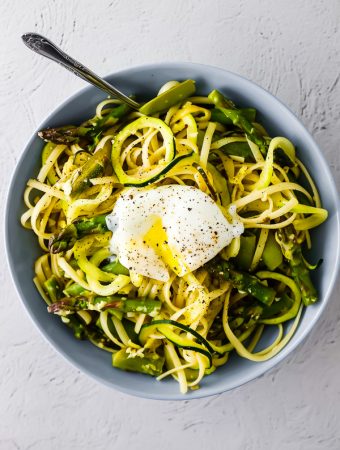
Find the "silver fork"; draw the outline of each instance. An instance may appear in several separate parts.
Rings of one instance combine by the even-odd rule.
[[[34,33],[25,33],[22,37],[22,39],[28,48],[37,53],[58,63],[79,77],[104,91],[110,95],[118,98],[129,105],[133,109],[140,110],[141,105],[123,93],[100,77],[80,63],[64,52],[48,39],[41,35]]]

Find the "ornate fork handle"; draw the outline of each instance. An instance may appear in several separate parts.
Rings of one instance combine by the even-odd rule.
[[[93,72],[64,52],[48,39],[41,35],[34,33],[27,33],[22,36],[22,38],[27,47],[33,51],[58,63],[79,77],[106,92],[110,95],[118,98],[128,104],[132,108],[137,110],[142,106],[130,98],[101,78]]]

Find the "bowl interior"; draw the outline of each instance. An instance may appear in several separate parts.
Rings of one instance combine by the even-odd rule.
[[[23,194],[27,180],[37,174],[40,162],[40,155],[43,144],[35,132],[26,147],[14,173],[8,196],[6,215],[6,242],[8,258],[13,278],[20,296],[31,317],[42,333],[52,345],[74,365],[99,381],[125,392],[143,397],[163,399],[183,399],[203,397],[225,391],[240,385],[258,376],[279,362],[295,348],[312,328],[324,308],[333,287],[339,264],[339,205],[335,185],[326,163],[320,151],[306,130],[294,115],[276,99],[267,92],[249,81],[229,72],[212,67],[187,63],[167,63],[138,67],[122,71],[107,77],[107,79],[127,94],[136,94],[139,99],[152,97],[163,83],[169,80],[191,78],[197,81],[197,92],[204,94],[215,88],[220,90],[240,105],[255,107],[259,113],[259,118],[272,136],[281,135],[288,137],[296,145],[298,155],[307,167],[315,180],[320,193],[323,205],[329,212],[329,219],[321,226],[312,232],[313,248],[310,255],[312,261],[323,258],[323,264],[313,275],[320,297],[319,303],[306,309],[298,329],[290,343],[277,355],[269,361],[261,363],[254,363],[233,355],[226,365],[204,379],[199,390],[193,391],[184,397],[179,393],[177,383],[171,379],[157,382],[153,378],[139,374],[128,373],[112,368],[110,355],[87,342],[77,341],[68,328],[63,325],[58,317],[48,314],[44,302],[40,297],[32,281],[34,260],[42,253],[33,232],[23,229],[20,224],[19,218],[24,211]],[[41,125],[39,129],[47,127],[80,122],[93,115],[96,104],[105,98],[105,94],[95,88],[89,87],[74,95],[54,111]],[[274,326],[263,338],[269,343],[277,332]]]

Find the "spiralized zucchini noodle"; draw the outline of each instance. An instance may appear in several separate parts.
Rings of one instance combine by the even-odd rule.
[[[104,100],[95,108],[95,116],[81,124],[43,130],[38,134],[47,142],[42,151],[41,167],[37,176],[29,180],[23,197],[27,209],[21,217],[22,225],[36,234],[42,253],[35,263],[34,283],[48,306],[48,311],[60,316],[63,323],[72,330],[76,338],[88,340],[101,349],[111,353],[113,367],[155,376],[159,380],[169,376],[177,379],[182,393],[198,388],[204,378],[228,362],[229,352],[236,351],[240,357],[259,362],[273,357],[288,343],[297,328],[303,309],[317,301],[317,292],[311,280],[310,271],[316,268],[303,257],[303,247],[310,249],[312,244],[309,231],[327,219],[327,212],[322,206],[317,189],[307,169],[297,157],[294,144],[285,137],[269,137],[262,123],[257,122],[255,109],[238,107],[216,90],[205,96],[195,95],[195,82],[188,80],[181,83],[171,81],[161,88],[158,95],[137,112],[115,99]],[[180,274],[172,261],[176,258],[164,244],[160,254],[169,274],[167,281],[151,278],[123,265],[111,247],[112,234],[107,218],[130,189],[145,192],[172,185],[190,187],[207,195],[229,223],[233,223],[232,210],[242,225],[243,231],[211,259],[195,270]],[[267,328],[273,328],[274,340],[266,348],[260,339]]]

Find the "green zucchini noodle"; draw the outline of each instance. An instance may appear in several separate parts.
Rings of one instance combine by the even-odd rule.
[[[23,198],[27,209],[21,217],[22,226],[33,231],[37,238],[43,254],[36,261],[34,282],[38,291],[47,304],[49,312],[60,315],[63,323],[80,339],[87,339],[101,349],[111,353],[113,366],[155,376],[159,381],[169,376],[177,380],[182,393],[198,388],[204,378],[229,361],[229,353],[235,350],[241,357],[254,361],[264,361],[274,356],[289,342],[297,327],[304,307],[317,301],[317,294],[309,275],[312,265],[307,263],[302,254],[302,247],[313,245],[308,231],[327,219],[327,211],[321,207],[318,191],[307,169],[297,157],[293,143],[284,137],[269,137],[262,124],[256,122],[256,111],[250,108],[239,109],[215,90],[208,96],[187,96],[171,103],[167,109],[148,115],[131,110],[119,100],[107,99],[96,106],[94,116],[79,126],[43,130],[40,135],[47,141],[42,153],[42,162],[38,175],[28,180]],[[111,213],[121,195],[132,187],[149,190],[168,185],[192,186],[211,198],[230,223],[232,205],[245,231],[219,252],[215,258],[197,269],[181,276],[168,264],[170,277],[166,282],[149,278],[123,266],[112,254],[110,247],[112,233],[106,223],[105,216]],[[181,83],[170,81],[161,88],[155,102],[180,88]],[[267,327],[273,327],[275,339],[264,349],[261,338]]]

